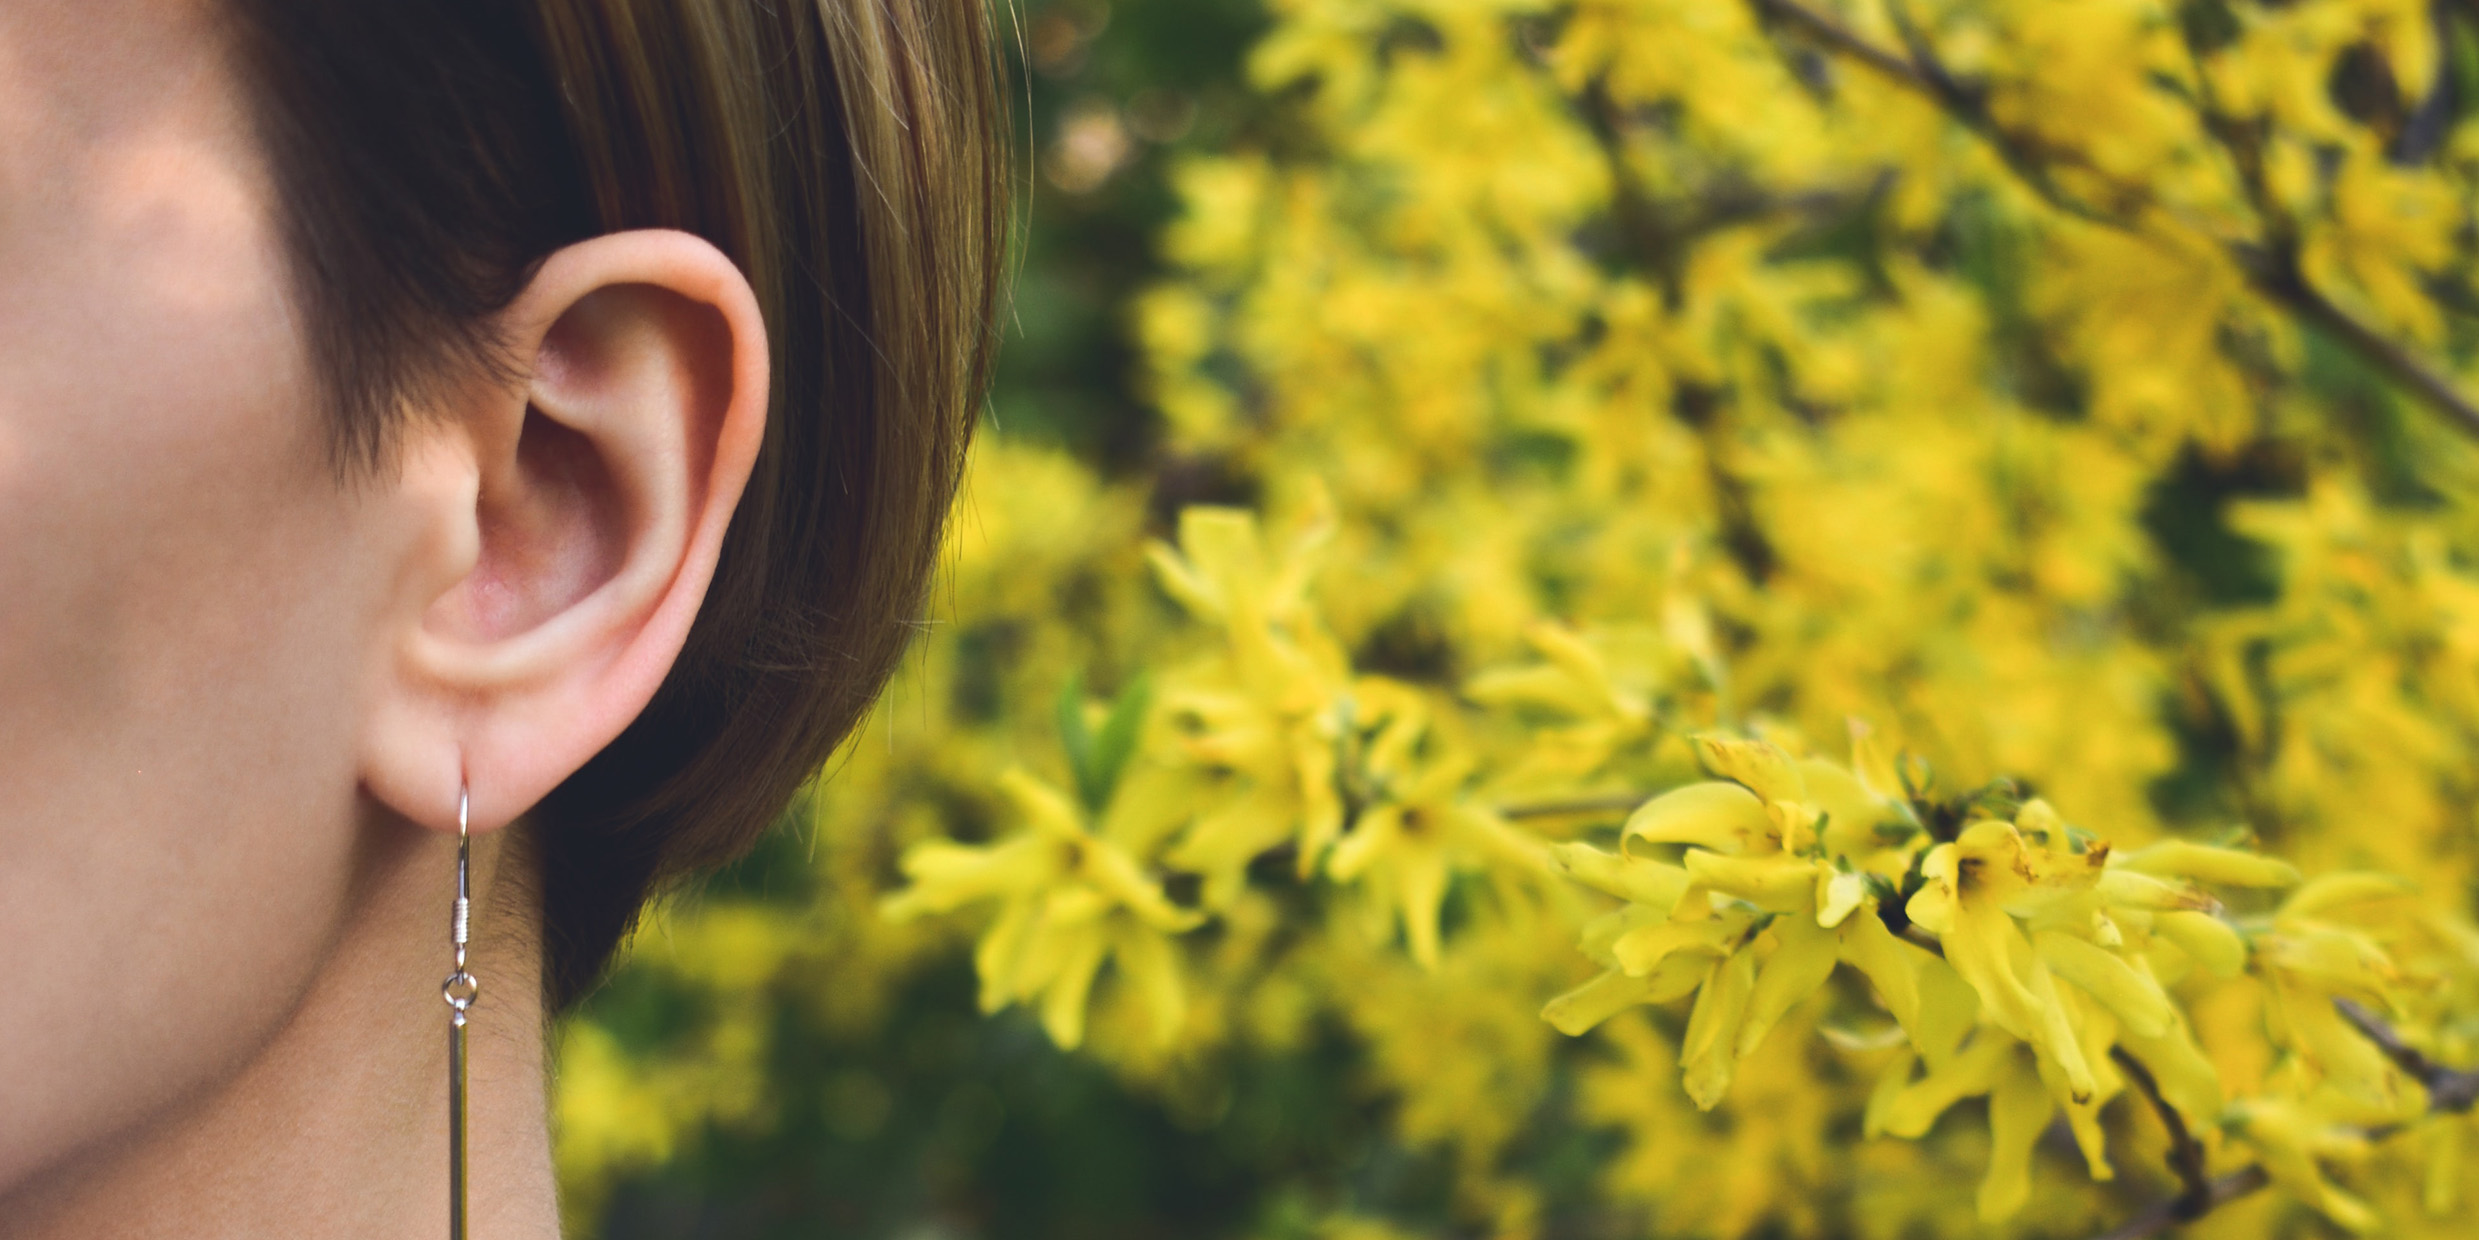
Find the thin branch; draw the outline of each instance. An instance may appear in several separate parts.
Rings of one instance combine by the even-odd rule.
[[[2479,408],[2450,380],[2396,342],[2339,307],[2296,271],[2293,263],[2292,270],[2280,274],[2272,283],[2258,278],[2256,288],[2296,309],[2303,317],[2326,330],[2365,361],[2387,373],[2444,416],[2462,433],[2479,438]]]
[[[1568,800],[1500,806],[1497,813],[1510,820],[1624,812],[1630,812],[1649,799],[1644,794],[1628,793]]]
[[[2153,1206],[2116,1228],[2099,1236],[2095,1240],[2149,1240],[2232,1201],[2264,1188],[2270,1183],[2269,1176],[2259,1164],[2211,1180],[2202,1208],[2193,1215],[2180,1213],[2180,1205],[2187,1199],[2183,1196]]]
[[[1789,0],[1750,0],[1761,17],[1798,27],[1829,48],[1916,89],[1933,92],[1935,88],[1912,61],[1885,49],[1880,48],[1833,17]]]
[[[2198,1186],[2202,1171],[2200,1146],[2193,1149],[2191,1165],[2183,1148],[2193,1145],[2181,1119],[2162,1099],[2150,1074],[2122,1048],[2113,1048],[2112,1056],[2153,1103],[2173,1138],[2172,1161],[2185,1187],[2178,1196],[2154,1206],[2095,1240],[2146,1240],[2211,1212],[2224,1203],[2267,1186],[2269,1180],[2261,1165],[2251,1165]],[[2468,1112],[2479,1099],[2479,1071],[2451,1069],[2437,1063],[2406,1041],[2388,1023],[2352,999],[2335,998],[2335,1008],[2401,1070],[2419,1080],[2428,1092],[2430,1114]],[[2372,1141],[2403,1131],[2403,1125],[2388,1125],[2363,1132]]]
[[[1941,60],[1899,2],[1888,5],[1908,54],[1882,49],[1830,17],[1793,0],[1749,0],[1760,14],[1807,31],[1829,46],[1892,78],[1897,84],[1929,97],[1949,118],[1979,136],[2021,182],[2056,209],[2086,221],[2121,231],[2136,231],[2130,219],[2083,201],[2061,187],[2023,139],[2000,125],[1988,107],[1985,92],[1963,83]],[[2119,193],[2133,195],[2127,187],[2117,186]]]
[[[2204,1149],[2188,1127],[2182,1114],[2165,1099],[2151,1070],[2121,1044],[2111,1047],[2110,1056],[2125,1076],[2132,1081],[2149,1102],[2170,1138],[2169,1164],[2181,1182],[2182,1192],[2168,1203],[2173,1216],[2183,1219],[2197,1218],[2212,1208],[2213,1183],[2208,1174]]]
[[[2425,1053],[2407,1043],[2389,1024],[2354,1000],[2338,997],[2334,1004],[2344,1017],[2405,1073],[2420,1081],[2428,1095],[2430,1111],[2458,1114],[2470,1111],[2479,1100],[2479,1071],[2456,1070],[2433,1062]]]
[[[2205,1150],[2182,1116],[2165,1098],[2152,1071],[2121,1044],[2110,1049],[2111,1059],[2151,1105],[2170,1138],[2169,1162],[2181,1185],[2180,1193],[2148,1208],[2094,1240],[2148,1240],[2269,1185],[2269,1176],[2259,1163],[2216,1178],[2209,1176]],[[2401,1069],[2421,1081],[2428,1093],[2430,1113],[2463,1113],[2479,1102],[2479,1071],[2454,1070],[2435,1063],[2374,1014],[2348,998],[2334,1000],[2339,1012]],[[1942,958],[1945,953],[1939,937],[1906,919],[1897,933],[1904,940]],[[2396,1125],[2366,1132],[2369,1139],[2380,1139],[2400,1130]]]
[[[2402,345],[2353,316],[2331,300],[2306,277],[2301,261],[2300,230],[2271,188],[2263,145],[2263,125],[2247,124],[2222,111],[2212,91],[2211,80],[2198,57],[2193,66],[2201,90],[2200,113],[2205,130],[2229,157],[2245,196],[2266,232],[2261,242],[2228,242],[2224,248],[2258,291],[2330,333],[2359,356],[2392,376],[2450,419],[2462,432],[2479,436],[2479,411],[2446,376],[2439,374]],[[2189,56],[2198,55],[2190,43]]]
[[[2170,1162],[2183,1187],[2179,1194],[2148,1208],[2095,1240],[2150,1240],[2179,1225],[2199,1219],[2225,1203],[2267,1187],[2270,1178],[2260,1165],[2250,1165],[2220,1178],[2209,1178],[2204,1151],[2180,1113],[2166,1101],[2152,1072],[2121,1045],[2111,1047],[2111,1059],[2147,1099],[2168,1132],[2171,1141]],[[1942,958],[1945,953],[1939,937],[1906,919],[1898,934],[1904,940]]]
[[[2205,126],[2234,156],[2269,235],[2257,240],[2222,239],[2221,244],[2260,294],[2288,307],[2440,413],[2458,431],[2479,440],[2479,409],[2447,374],[2337,304],[2304,277],[2294,231],[2283,225],[2269,198],[2261,194],[2260,165],[2250,170],[2244,149],[2232,145],[2233,124],[2207,108]],[[1832,17],[1796,0],[1747,0],[1760,18],[1802,31],[1818,43],[1930,99],[1955,122],[1981,137],[2025,186],[2059,211],[2114,229],[2141,234],[2142,229],[2130,215],[2098,208],[2065,191],[2050,175],[2043,157],[1993,118],[1980,91],[1961,83],[1936,60],[1923,35],[1905,19],[1899,2],[1891,7],[1908,46],[1903,53],[1879,46]]]

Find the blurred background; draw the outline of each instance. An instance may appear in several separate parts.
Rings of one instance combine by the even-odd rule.
[[[1359,839],[1373,810],[1572,803],[1602,810],[1514,815],[1529,841],[1610,841],[1629,798],[1697,778],[1687,732],[1722,727],[1841,761],[1858,717],[1876,721],[1962,790],[2004,777],[2122,847],[2162,836],[2257,844],[2308,867],[2415,874],[2435,916],[2468,918],[2479,863],[2479,407],[2478,4],[2416,0],[1015,0],[1010,12],[1023,236],[999,370],[927,630],[870,723],[753,857],[660,906],[609,983],[558,1031],[557,1152],[570,1234],[595,1240],[1398,1240],[1421,1237],[2092,1235],[2171,1192],[2159,1128],[2130,1102],[2104,1114],[2120,1177],[2095,1186],[2061,1125],[2042,1140],[2030,1207],[2001,1227],[1972,1213],[1990,1142],[1976,1102],[1917,1142],[1860,1139],[1886,1018],[1848,976],[1790,1016],[1709,1114],[1679,1092],[1680,1005],[1634,1010],[1577,1039],[1544,1024],[1543,1002],[1594,973],[1574,945],[1596,902],[1471,843],[1320,855],[1313,794],[1236,856],[1197,846],[1288,766],[1188,760],[1214,745],[1215,640],[1180,572],[1287,598],[1283,565],[1325,554],[1315,655],[1432,713],[1421,781],[1357,752],[1332,777]],[[1019,767],[1054,788],[1161,893],[1152,920],[1065,983],[1000,962],[1005,886],[884,916],[930,849],[990,859],[1032,816],[998,776]],[[2407,1234],[2461,1234],[2436,1185],[2479,1180],[2473,1152],[2439,1140],[2351,1172]],[[2261,986],[2178,992],[2232,1097],[2278,1084]],[[2216,1214],[2217,1237],[2338,1234],[2282,1192]],[[2479,1059],[2479,947],[2455,996],[2418,1034]],[[1249,508],[1266,523],[1263,564],[1255,534],[1181,520],[1195,504]]]

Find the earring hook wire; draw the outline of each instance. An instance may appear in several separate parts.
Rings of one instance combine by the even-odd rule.
[[[468,1098],[467,1029],[469,1014],[479,996],[480,983],[467,969],[470,932],[470,788],[460,779],[456,879],[451,926],[454,970],[442,985],[441,995],[451,1010],[449,1032],[449,1240],[464,1240],[467,1234]]]

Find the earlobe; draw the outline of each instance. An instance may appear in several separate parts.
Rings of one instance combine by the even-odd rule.
[[[521,361],[522,385],[484,388],[423,420],[400,489],[431,532],[407,545],[408,597],[381,634],[383,672],[364,743],[364,788],[412,820],[451,830],[460,777],[470,783],[474,828],[488,830],[521,814],[619,734],[645,707],[677,658],[703,598],[763,435],[768,396],[765,330],[746,279],[718,249],[689,234],[654,230],[602,236],[558,251],[504,314],[499,327]]]

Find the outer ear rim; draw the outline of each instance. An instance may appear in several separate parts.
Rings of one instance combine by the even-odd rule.
[[[513,350],[526,359],[524,383],[477,398],[517,403],[504,437],[511,458],[523,417],[534,416],[544,342],[569,311],[600,289],[637,285],[662,289],[721,316],[729,392],[708,419],[684,410],[676,421],[679,443],[703,437],[702,448],[671,468],[687,502],[654,568],[644,568],[645,520],[632,512],[621,535],[629,546],[614,574],[539,623],[501,638],[462,643],[429,631],[420,615],[466,579],[481,557],[478,511],[488,440],[484,413],[448,417],[447,446],[462,485],[446,487],[445,545],[431,548],[452,570],[412,616],[412,631],[402,635],[361,751],[361,784],[368,797],[426,829],[454,832],[460,794],[467,798],[470,831],[480,835],[515,822],[612,742],[641,715],[676,665],[712,586],[722,547],[763,448],[772,400],[769,328],[749,280],[719,248],[696,234],[659,228],[606,234],[568,245],[546,258],[502,317]],[[559,712],[572,722],[512,716],[505,703],[542,693],[544,685],[581,679],[587,709]],[[614,599],[612,589],[634,574],[641,602]],[[546,747],[536,735],[547,731],[567,741]]]

